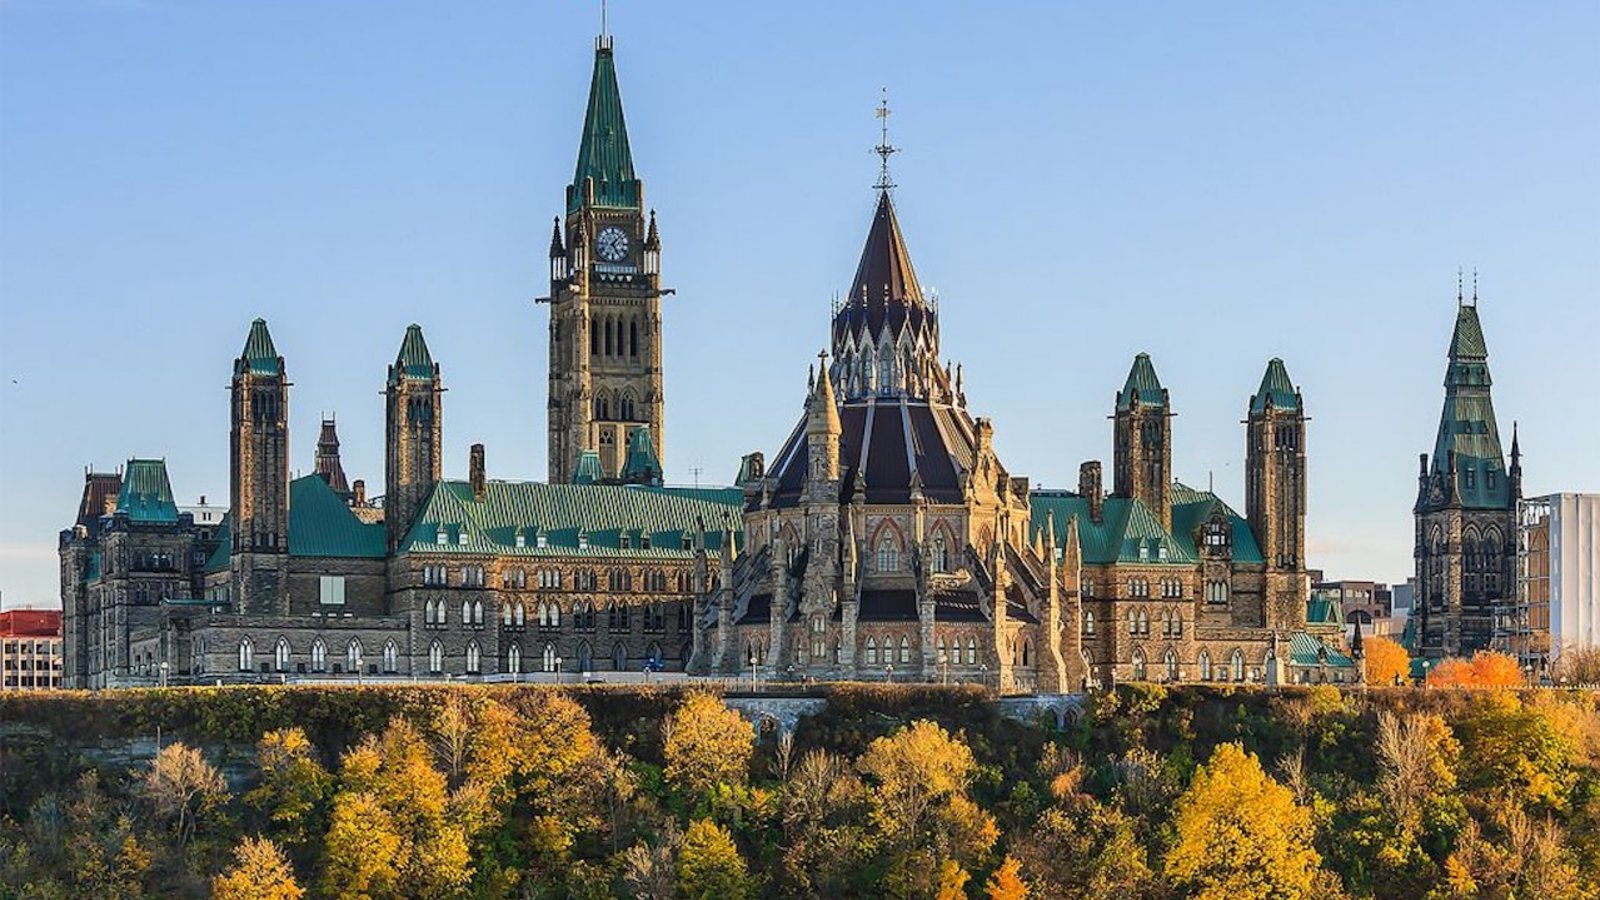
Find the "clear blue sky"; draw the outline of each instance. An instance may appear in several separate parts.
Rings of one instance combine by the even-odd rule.
[[[610,13],[635,160],[661,221],[668,300],[666,461],[670,481],[730,481],[745,450],[774,451],[800,413],[806,367],[825,340],[828,299],[848,286],[872,210],[878,88],[891,88],[899,210],[922,282],[941,291],[944,353],[965,363],[972,409],[994,418],[1003,462],[1038,485],[1072,486],[1080,460],[1110,457],[1108,411],[1135,352],[1150,351],[1177,410],[1175,474],[1242,506],[1243,410],[1268,357],[1283,356],[1311,411],[1310,557],[1333,576],[1399,580],[1409,572],[1416,455],[1433,445],[1458,267],[1477,268],[1503,438],[1521,420],[1529,493],[1600,488],[1600,353],[1600,4],[1580,3],[669,3],[615,0]],[[191,2],[187,0],[0,0],[0,589],[8,606],[57,601],[55,534],[72,520],[86,464],[106,470],[131,456],[165,456],[181,501],[228,495],[227,379],[252,317],[266,316],[292,379],[293,468],[310,470],[319,412],[337,412],[349,473],[382,483],[382,378],[409,321],[421,322],[445,376],[446,475],[463,476],[470,442],[485,442],[491,478],[543,478],[546,345],[546,239],[572,171],[599,15],[595,2]]]

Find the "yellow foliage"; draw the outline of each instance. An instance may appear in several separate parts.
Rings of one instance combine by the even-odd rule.
[[[955,861],[950,859],[945,859],[939,865],[939,878],[935,896],[936,900],[964,900],[967,896],[965,888],[971,876],[968,872]]]
[[[1406,651],[1400,644],[1386,637],[1374,636],[1364,639],[1366,678],[1367,683],[1374,686],[1402,685],[1409,683],[1410,673],[1410,659]]]
[[[987,881],[985,888],[987,900],[1024,900],[1028,895],[1028,889],[1020,875],[1021,866],[1017,859],[1007,856]]]
[[[857,763],[858,768],[874,780],[875,815],[885,832],[914,831],[931,804],[964,791],[976,766],[975,759],[966,744],[950,735],[940,725],[928,720],[919,720],[889,736],[875,739]]]
[[[212,900],[300,900],[305,892],[296,881],[288,860],[279,848],[270,839],[247,837],[235,848],[235,863],[212,880]]]
[[[709,819],[700,819],[691,823],[683,836],[677,864],[680,893],[691,900],[741,900],[752,892],[746,865],[726,828]]]
[[[1310,811],[1296,804],[1292,793],[1265,773],[1254,755],[1246,753],[1239,744],[1223,744],[1197,772],[1189,788],[1177,801],[1173,820],[1176,840],[1165,857],[1166,874],[1185,896],[1199,900],[1267,900],[1273,898],[1309,898],[1321,856],[1311,847],[1312,827]]]
[[[692,794],[704,794],[719,785],[739,786],[747,781],[755,731],[738,713],[726,707],[718,697],[702,692],[696,692],[689,694],[669,719],[665,747],[665,778],[669,783]]]

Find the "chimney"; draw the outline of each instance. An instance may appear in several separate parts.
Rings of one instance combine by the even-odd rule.
[[[1101,523],[1103,514],[1102,469],[1100,461],[1085,461],[1080,466],[1080,472],[1078,493],[1088,501],[1090,518],[1093,523]]]
[[[356,479],[353,483],[352,488],[353,494],[352,501],[352,505],[356,507],[365,507],[367,504],[365,483],[363,479]]]
[[[477,443],[470,446],[469,477],[474,498],[478,502],[484,501],[486,488],[485,479],[485,455],[484,444]]]

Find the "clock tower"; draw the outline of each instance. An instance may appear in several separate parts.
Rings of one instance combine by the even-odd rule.
[[[617,81],[611,37],[597,37],[588,106],[573,180],[566,190],[565,220],[557,219],[550,245],[549,477],[552,484],[597,478],[608,481],[656,481],[660,479],[664,401],[662,372],[659,240],[653,211],[646,215],[641,181],[635,176]],[[599,472],[578,463],[588,452],[597,456]]]

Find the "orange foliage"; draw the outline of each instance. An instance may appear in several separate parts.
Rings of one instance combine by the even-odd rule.
[[[1515,659],[1505,654],[1492,651],[1480,651],[1469,660],[1453,658],[1443,660],[1430,671],[1427,677],[1427,684],[1431,687],[1487,688],[1517,687],[1524,683],[1524,676]]]
[[[1367,683],[1374,686],[1385,686],[1409,683],[1410,671],[1410,660],[1405,648],[1389,638],[1374,636],[1364,640]]]

